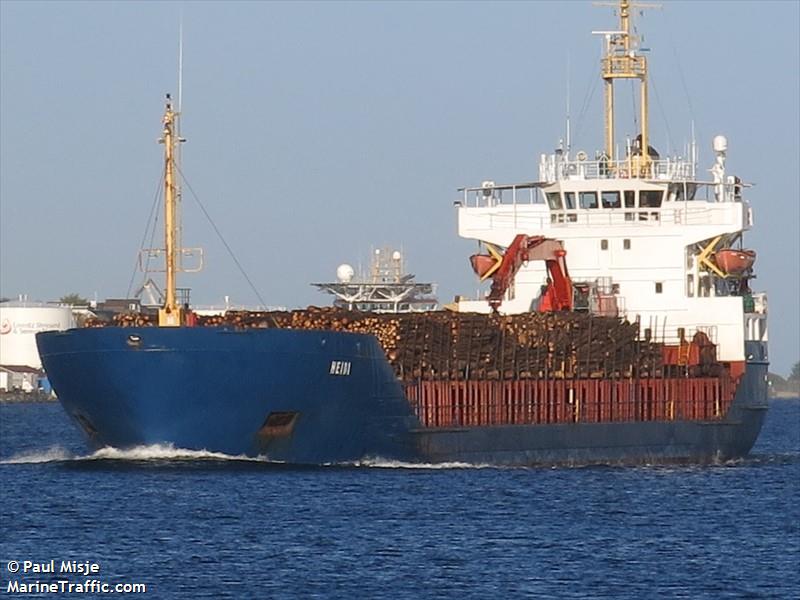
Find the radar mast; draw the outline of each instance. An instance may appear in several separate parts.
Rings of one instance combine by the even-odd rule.
[[[614,113],[614,80],[619,79],[638,79],[640,83],[640,135],[637,141],[639,149],[631,176],[638,176],[647,172],[651,160],[649,150],[648,105],[647,62],[645,55],[640,54],[640,36],[631,33],[631,9],[636,8],[661,8],[656,4],[648,4],[621,0],[617,2],[596,2],[595,5],[616,7],[619,12],[619,31],[597,31],[592,33],[603,35],[605,39],[604,55],[601,61],[601,76],[604,82],[605,110],[605,153],[609,159],[616,160],[615,152]]]

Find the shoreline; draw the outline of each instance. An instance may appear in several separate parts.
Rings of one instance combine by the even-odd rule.
[[[8,392],[0,394],[0,404],[25,403],[49,403],[58,402],[58,398],[53,395],[42,392],[23,392]]]
[[[785,400],[800,399],[800,391],[770,391],[768,395],[770,400]]]

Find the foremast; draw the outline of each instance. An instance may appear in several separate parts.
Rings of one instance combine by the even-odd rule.
[[[176,177],[176,150],[178,143],[183,141],[177,134],[177,127],[178,113],[173,111],[171,97],[167,94],[165,111],[163,119],[163,137],[158,141],[165,146],[164,157],[165,161],[164,176],[165,243],[166,278],[165,287],[165,301],[163,307],[159,309],[159,326],[174,327],[180,326],[183,322],[183,309],[177,301],[176,286],[176,276],[178,268],[177,258],[178,254],[178,224],[177,211],[178,189]]]

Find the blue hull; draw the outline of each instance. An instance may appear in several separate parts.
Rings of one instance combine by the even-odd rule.
[[[296,464],[341,463],[376,458],[413,462],[459,462],[512,465],[704,461],[745,456],[758,436],[766,409],[766,360],[750,363],[729,413],[723,421],[492,426],[441,430],[421,428],[378,342],[373,336],[339,332],[272,329],[231,330],[220,328],[126,328],[106,327],[37,334],[37,341],[44,368],[66,412],[81,426],[93,446],[131,447],[136,445],[169,444],[182,448],[256,456]]]

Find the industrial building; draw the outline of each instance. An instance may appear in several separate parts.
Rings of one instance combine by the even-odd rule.
[[[35,336],[37,332],[52,330],[62,331],[74,327],[74,317],[70,306],[20,300],[0,303],[0,366],[27,366],[38,370],[42,367],[37,350]]]

